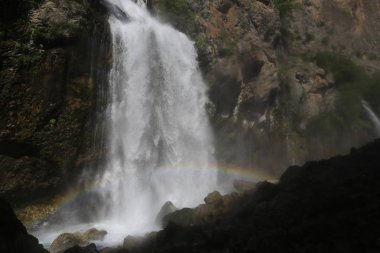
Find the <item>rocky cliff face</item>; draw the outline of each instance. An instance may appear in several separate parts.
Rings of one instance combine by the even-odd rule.
[[[233,0],[210,1],[177,1],[176,5],[164,0],[154,0],[153,10],[193,38],[198,49],[200,65],[210,86],[210,104],[208,109],[216,134],[216,144],[218,160],[223,163],[264,170],[278,175],[288,164],[299,164],[311,159],[316,159],[347,152],[351,146],[359,145],[374,138],[373,128],[360,103],[360,98],[366,99],[378,112],[379,104],[371,94],[379,94],[379,85],[373,84],[380,79],[374,74],[379,72],[379,1],[361,1],[357,0],[337,1],[318,0],[312,1],[258,1]]]
[[[379,51],[380,0],[273,0],[201,0],[151,0],[148,6],[163,20],[169,22],[192,38],[198,50],[200,66],[210,86],[210,102],[207,108],[215,131],[216,156],[220,162],[277,174],[289,165],[346,152],[351,147],[367,142],[374,137],[373,127],[360,103],[360,98],[367,101],[379,113],[380,73]],[[92,162],[98,162],[102,155],[101,135],[103,126],[95,126],[107,101],[105,79],[110,59],[105,9],[98,1],[82,0],[30,0],[16,1],[6,0],[1,3],[0,38],[0,193],[7,198],[24,203],[36,202],[36,210],[43,199],[60,191],[87,166]]]
[[[0,56],[0,194],[14,203],[39,203],[44,198],[48,198],[64,188],[87,162],[96,158],[91,148],[94,131],[93,122],[97,116],[97,112],[105,102],[102,92],[106,87],[104,83],[108,67],[107,58],[109,42],[104,8],[94,1],[25,1],[2,1],[1,6],[2,14],[0,22],[1,31]]]

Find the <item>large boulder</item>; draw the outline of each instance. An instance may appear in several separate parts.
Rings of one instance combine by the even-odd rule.
[[[223,204],[223,198],[221,194],[217,191],[215,191],[211,193],[204,199],[204,203],[212,205],[219,206]]]
[[[63,253],[99,253],[99,252],[96,247],[96,245],[92,243],[85,247],[75,246],[71,248],[70,248]]]
[[[233,183],[234,188],[239,192],[254,191],[256,188],[257,183],[253,182],[251,182],[243,180],[235,180]]]
[[[211,223],[216,221],[222,219],[224,214],[228,211],[231,205],[237,198],[240,194],[234,193],[222,196],[218,191],[214,191],[205,197],[204,202],[206,202],[193,209],[191,208],[185,208],[175,211],[164,216],[162,220],[163,226],[166,227],[171,223],[179,226],[183,226],[202,225]]]
[[[197,212],[196,209],[187,208],[183,208],[183,209],[178,210],[163,217],[162,222],[164,227],[166,227],[169,223],[173,223],[182,226],[186,226],[190,225],[195,224],[197,216]]]
[[[178,210],[178,209],[171,201],[167,201],[162,207],[156,217],[156,223],[160,225],[162,225],[162,221],[163,217]]]
[[[66,250],[75,246],[84,246],[88,244],[92,241],[102,241],[107,233],[105,230],[98,230],[94,228],[92,228],[84,232],[68,233],[64,233],[60,235],[54,240],[49,249],[50,253],[60,253],[65,251]]]
[[[142,238],[132,236],[128,236],[124,239],[123,244],[123,248],[127,250],[132,250],[140,246],[142,242]]]

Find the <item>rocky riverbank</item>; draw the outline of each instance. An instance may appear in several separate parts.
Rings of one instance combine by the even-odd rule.
[[[380,250],[380,204],[378,200],[380,193],[380,158],[380,139],[359,149],[352,149],[350,154],[316,162],[309,162],[301,167],[296,166],[288,168],[282,176],[277,184],[273,184],[266,182],[260,183],[255,191],[221,197],[214,193],[205,199],[205,204],[191,211],[182,209],[166,217],[168,224],[165,229],[157,233],[149,235],[138,246],[124,245],[125,249],[114,252],[252,252],[354,252],[376,252]],[[213,212],[204,212],[206,206]]]
[[[378,200],[380,195],[380,158],[380,139],[358,149],[352,149],[350,154],[316,162],[309,162],[300,167],[296,166],[288,168],[276,184],[263,182],[243,193],[235,193],[223,196],[215,191],[205,198],[205,203],[194,209],[180,209],[163,217],[165,228],[161,231],[147,234],[145,238],[126,237],[123,247],[98,250],[93,244],[83,248],[76,246],[64,252],[85,252],[124,253],[163,252],[309,252],[342,252],[346,253],[355,252],[371,253],[380,251],[380,204]],[[16,247],[13,243],[21,233],[23,237],[27,236],[25,230],[6,204],[2,204],[1,222],[7,222],[6,226],[2,226],[1,249],[8,247]],[[33,245],[28,247],[37,247],[33,238]],[[16,233],[10,231],[20,231]]]

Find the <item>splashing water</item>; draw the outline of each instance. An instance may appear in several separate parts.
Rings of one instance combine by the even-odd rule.
[[[120,229],[130,233],[146,232],[156,228],[155,218],[161,207],[168,200],[180,207],[198,205],[209,192],[218,188],[216,174],[208,168],[213,163],[212,152],[212,137],[205,108],[207,100],[205,84],[198,69],[196,60],[197,56],[192,42],[183,34],[166,25],[161,24],[149,15],[144,7],[131,1],[109,0],[109,2],[126,14],[127,20],[120,19],[115,15],[111,15],[109,21],[111,29],[114,58],[109,80],[111,87],[110,130],[110,150],[108,166],[101,178],[101,193],[104,198],[106,209],[104,215],[105,221],[113,225],[113,231],[121,223]]]
[[[109,209],[106,214],[110,218],[124,221],[131,227],[145,227],[152,222],[150,212],[157,210],[169,199],[179,206],[192,206],[200,202],[209,191],[217,188],[216,177],[208,169],[212,162],[212,137],[205,108],[207,100],[205,84],[197,67],[196,54],[193,44],[185,35],[153,19],[145,9],[131,1],[108,0],[127,14],[128,23],[111,15],[109,22],[111,28],[114,60],[110,76],[111,93],[110,124],[110,154],[108,166],[102,178],[102,190]],[[187,171],[186,167],[198,169]]]
[[[374,124],[377,137],[380,137],[380,120],[378,116],[375,113],[367,102],[368,101],[362,100],[361,101],[362,105],[366,111],[369,117],[373,124]]]

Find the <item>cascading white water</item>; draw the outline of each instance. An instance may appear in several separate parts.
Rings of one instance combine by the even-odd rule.
[[[66,214],[73,213],[69,206],[63,216],[64,220],[72,220],[67,224],[58,224],[49,228],[42,228],[34,234],[47,246],[62,232],[73,232],[94,227],[109,231],[105,241],[99,244],[114,246],[121,243],[124,237],[130,234],[141,234],[158,228],[155,219],[161,207],[169,200],[178,207],[193,207],[201,203],[206,195],[215,190],[225,193],[232,190],[232,181],[243,177],[218,172],[213,157],[213,137],[209,124],[205,106],[207,102],[207,87],[198,68],[197,56],[193,43],[182,33],[152,17],[146,9],[143,1],[121,0],[106,0],[111,13],[109,20],[112,37],[112,45],[113,51],[112,68],[109,75],[110,93],[110,103],[106,118],[108,122],[109,150],[106,167],[96,180],[96,189],[91,193],[102,198],[95,207],[98,214],[93,224],[81,224],[81,219]]]
[[[108,2],[127,15],[123,20],[112,14],[109,19],[112,34],[113,54],[113,62],[109,80],[111,86],[110,121],[110,153],[107,167],[100,179],[100,191],[104,198],[106,210],[104,215],[105,221],[120,224],[132,233],[148,231],[155,228],[155,218],[165,201],[171,201],[178,207],[198,205],[208,193],[217,189],[217,173],[210,168],[214,163],[212,153],[213,149],[212,138],[205,106],[207,101],[206,86],[198,69],[197,56],[193,43],[182,33],[154,19],[144,7],[129,0],[108,0]]]
[[[361,100],[362,105],[366,111],[370,119],[374,125],[377,137],[380,137],[380,119],[375,113],[370,106],[365,100]]]

